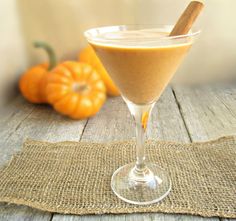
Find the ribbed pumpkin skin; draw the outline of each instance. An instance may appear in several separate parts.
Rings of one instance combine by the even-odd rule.
[[[54,108],[58,112],[74,119],[82,119],[90,117],[96,114],[100,109],[104,103],[106,99],[106,88],[99,74],[89,65],[85,63],[79,62],[68,61],[60,64],[55,68],[51,72],[48,76],[47,83],[46,92],[48,101]]]

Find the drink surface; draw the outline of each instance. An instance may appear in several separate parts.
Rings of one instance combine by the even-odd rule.
[[[103,39],[106,41],[89,42],[92,46],[113,80],[116,84],[124,97],[136,104],[146,104],[157,100],[174,74],[187,52],[191,46],[191,41],[179,44],[175,43],[170,40],[165,40],[169,33],[158,32],[153,29],[149,30],[127,31],[116,32],[112,33],[112,32],[102,34],[97,37]]]

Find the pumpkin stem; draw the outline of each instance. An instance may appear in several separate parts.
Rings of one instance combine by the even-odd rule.
[[[55,67],[57,63],[57,61],[55,53],[51,46],[45,42],[37,41],[35,42],[34,43],[34,47],[39,48],[40,48],[44,49],[47,53],[49,60],[49,65],[48,69],[49,71]]]

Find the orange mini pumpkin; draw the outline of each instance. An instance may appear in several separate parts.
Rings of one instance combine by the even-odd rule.
[[[89,65],[85,63],[79,62],[68,61],[58,65],[56,68],[54,68],[48,78],[46,91],[47,95],[47,99],[49,103],[53,106],[55,110],[62,114],[66,115],[74,119],[83,119],[95,115],[99,111],[106,99],[106,89],[104,84],[99,74]]]
[[[107,72],[99,59],[91,46],[88,46],[82,50],[79,56],[79,60],[83,62],[85,62],[89,64],[97,70],[97,71],[101,76],[101,77],[105,84],[107,91],[108,95],[115,96],[121,95],[118,89],[112,80]]]
[[[37,42],[34,44],[36,48],[37,47],[45,49],[48,54],[49,58],[49,64],[47,63],[38,65],[31,68],[22,75],[19,81],[19,87],[22,94],[27,100],[33,103],[47,103],[47,100],[45,92],[46,92],[47,78],[48,73],[56,64],[56,58],[54,53],[51,47],[45,43],[43,42]]]
[[[40,64],[30,69],[21,76],[19,83],[19,87],[22,94],[27,100],[33,103],[46,103],[47,100],[42,92],[44,89],[44,84],[42,83],[42,79],[44,78],[47,73],[48,69],[48,64]]]

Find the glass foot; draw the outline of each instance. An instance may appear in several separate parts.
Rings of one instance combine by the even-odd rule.
[[[136,168],[135,163],[131,163],[121,167],[115,171],[112,177],[111,182],[111,186],[114,193],[121,199],[131,204],[144,205],[155,203],[161,200],[168,195],[171,189],[171,182],[167,173],[160,167],[155,164],[148,163],[144,170],[140,171]]]

